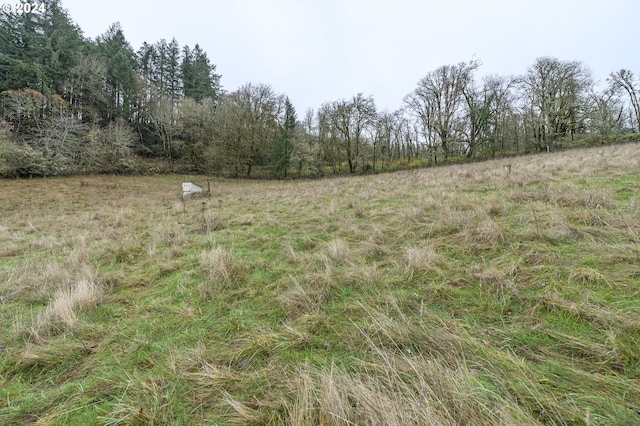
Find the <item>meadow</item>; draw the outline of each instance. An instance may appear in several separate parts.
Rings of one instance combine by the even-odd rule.
[[[288,425],[626,425],[640,424],[640,145],[635,143],[376,175],[288,181],[229,180],[200,176],[92,176],[0,181],[0,424],[85,425],[281,424]],[[211,183],[211,197],[181,200],[181,182]]]

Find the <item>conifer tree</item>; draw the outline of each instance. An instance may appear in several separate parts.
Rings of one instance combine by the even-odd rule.
[[[0,83],[0,91],[30,88],[45,94],[62,93],[65,82],[72,70],[78,63],[86,43],[82,38],[80,29],[74,24],[58,1],[50,1],[41,13],[0,13]]]
[[[206,98],[211,98],[216,100],[219,95],[220,89],[220,75],[215,74],[216,66],[211,64],[205,52],[204,52],[197,43],[192,51],[187,45],[183,49],[183,56],[181,68],[184,91],[184,96],[191,98],[197,101],[201,101]]]
[[[274,169],[274,174],[279,177],[287,178],[290,166],[293,143],[294,133],[297,117],[295,109],[288,97],[285,97],[284,104],[284,117],[283,122],[280,126],[279,133],[274,139],[273,144],[273,148],[272,161]]]
[[[135,53],[126,39],[119,23],[115,23],[102,35],[97,38],[98,51],[107,61],[107,81],[110,103],[109,108],[103,116],[103,120],[112,121],[120,117],[128,120],[132,119],[134,102],[138,84],[135,73],[136,69]]]

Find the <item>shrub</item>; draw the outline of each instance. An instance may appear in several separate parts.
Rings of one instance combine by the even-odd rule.
[[[48,167],[46,159],[41,151],[35,150],[27,144],[23,144],[19,145],[11,142],[0,142],[0,176],[5,177],[43,176],[47,175]]]

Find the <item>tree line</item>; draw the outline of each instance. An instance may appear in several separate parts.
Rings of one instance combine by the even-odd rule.
[[[442,66],[425,74],[397,111],[379,111],[372,96],[358,95],[321,104],[317,110],[309,109],[300,117],[287,96],[276,92],[270,85],[248,83],[233,91],[224,91],[219,73],[199,45],[182,47],[175,38],[144,44],[135,51],[117,22],[94,40],[86,39],[58,0],[50,0],[42,13],[0,13],[0,176],[48,176],[81,173],[131,173],[169,171],[244,176],[302,177],[341,173],[363,173],[473,159],[554,150],[565,147],[586,136],[598,142],[637,137],[640,130],[640,81],[631,70],[622,69],[611,73],[604,89],[597,89],[589,68],[581,62],[540,57],[521,75],[476,77],[481,64],[478,60]]]

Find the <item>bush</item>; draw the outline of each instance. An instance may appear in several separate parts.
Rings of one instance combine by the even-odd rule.
[[[136,137],[132,129],[122,121],[117,121],[104,128],[95,128],[89,131],[80,128],[77,141],[67,136],[64,140],[60,140],[56,132],[44,137],[33,139],[28,143],[17,143],[0,139],[0,177],[52,176],[70,174],[78,172],[109,173],[132,173],[135,169],[133,147]]]
[[[109,124],[109,126],[102,131],[103,135],[102,140],[103,172],[109,172],[128,173],[134,170],[133,148],[136,138],[134,131],[121,118],[117,121]]]
[[[102,173],[130,173],[134,171],[136,167],[134,159],[133,148],[136,138],[136,136],[132,129],[122,120],[111,123],[105,128],[94,128],[87,132],[84,136],[85,143],[79,156],[81,159],[80,164],[84,171]]]
[[[19,144],[3,141],[0,144],[0,176],[5,177],[46,176],[49,168],[47,164],[47,160],[41,151],[35,150],[27,144],[17,145]]]

